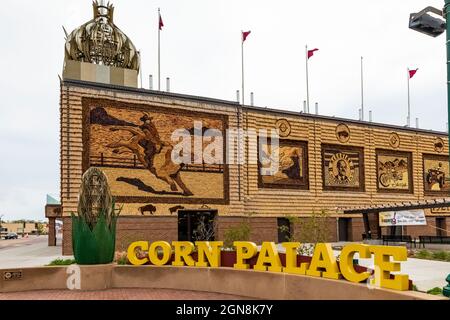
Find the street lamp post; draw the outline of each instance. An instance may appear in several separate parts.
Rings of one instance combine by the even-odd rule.
[[[413,13],[410,15],[409,28],[416,31],[423,33],[429,36],[436,37],[446,32],[446,41],[447,63],[447,107],[449,123],[450,123],[450,23],[445,23],[449,21],[450,7],[450,0],[445,0],[445,5],[443,10],[440,10],[433,7],[428,7],[417,13]],[[430,13],[440,16],[438,18],[431,16]],[[449,162],[450,160],[450,147],[449,149]],[[449,131],[449,143],[450,141],[450,129]],[[441,16],[444,20],[440,19]]]
[[[449,122],[450,124],[450,22],[449,18],[450,10],[450,0],[445,0],[445,5],[442,11],[432,7],[428,7],[418,13],[414,13],[410,15],[410,20],[409,27],[412,29],[430,36],[436,37],[445,32],[446,32],[446,42],[447,64],[447,107]],[[445,280],[449,283],[449,285],[443,288],[443,294],[450,298],[450,273]],[[432,17],[429,12],[444,18],[444,20]],[[450,143],[450,130],[448,130],[449,140]],[[450,160],[450,146],[449,148],[449,162]]]
[[[446,21],[447,21],[446,26],[446,46],[447,68],[447,94],[448,102],[447,100],[448,119],[449,119],[448,123],[450,123],[450,23],[448,23],[450,20],[448,19],[450,11],[450,0],[445,0],[445,5],[443,11],[443,16]],[[448,131],[449,139],[449,144],[450,142],[450,131]],[[450,154],[450,146],[449,148],[449,156]]]

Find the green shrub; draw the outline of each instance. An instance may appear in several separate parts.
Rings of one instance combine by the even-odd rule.
[[[428,294],[437,295],[442,295],[443,290],[441,288],[437,287],[436,287],[432,289],[427,291]]]
[[[128,263],[128,259],[125,255],[125,257],[121,257],[116,261],[118,265],[127,265]]]
[[[115,255],[114,261],[119,265],[127,265],[128,263],[128,261],[127,252],[116,252]]]
[[[73,259],[69,259],[63,260],[65,259],[56,259],[54,260],[47,265],[50,266],[62,266],[76,264],[76,261]]]
[[[441,260],[445,261],[447,258],[447,253],[444,251],[436,251],[438,252],[433,252],[432,254],[432,258],[436,260]]]
[[[229,229],[225,232],[224,237],[224,247],[229,249],[233,248],[233,243],[236,241],[249,241],[250,237],[251,230],[250,226],[248,222],[244,222],[237,226]]]
[[[330,241],[330,235],[331,231],[330,226],[330,214],[326,210],[322,210],[318,212],[314,211],[306,218],[299,219],[296,228],[296,233],[295,238],[302,243],[312,243],[310,244],[325,243]]]
[[[447,257],[445,258],[445,262],[446,261],[450,262],[450,252],[447,252]]]
[[[415,255],[416,258],[421,259],[429,259],[431,256],[431,252],[430,252],[426,250],[422,250],[418,251]]]

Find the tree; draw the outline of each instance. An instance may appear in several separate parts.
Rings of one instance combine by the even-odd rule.
[[[290,222],[290,226],[282,226],[278,228],[287,235],[284,241],[289,242],[301,242],[302,244],[297,252],[302,255],[312,255],[316,244],[321,243],[328,242],[330,238],[330,226],[328,222],[330,216],[328,212],[322,209],[320,212],[313,211],[308,217],[299,218],[299,217],[288,216],[287,218]]]
[[[218,227],[217,219],[214,217],[208,217],[204,215],[199,218],[197,227],[193,232],[193,238],[197,241],[212,241],[215,239],[216,231]]]
[[[45,234],[44,225],[41,223],[36,223],[36,227],[38,235],[40,235]]]
[[[330,239],[330,227],[329,220],[330,216],[328,212],[324,210],[322,210],[319,212],[312,211],[314,212],[307,218],[301,219],[298,224],[299,240],[304,243],[310,243],[314,244],[328,242]]]
[[[234,242],[239,241],[248,241],[250,240],[251,232],[251,224],[250,226],[251,216],[255,213],[249,213],[240,224],[225,231],[224,236],[224,247],[228,249],[233,249],[234,247]]]

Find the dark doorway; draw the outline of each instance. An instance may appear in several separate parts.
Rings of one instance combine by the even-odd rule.
[[[193,242],[198,241],[214,241],[216,237],[215,238],[216,226],[215,222],[217,215],[217,211],[213,210],[203,211],[205,210],[194,211],[189,211],[187,210],[183,211],[178,211],[178,241],[189,241]]]
[[[390,229],[390,235],[401,236],[403,235],[403,227],[401,226],[391,226]]]
[[[443,218],[439,217],[441,218],[436,218],[436,225],[437,229],[436,230],[437,236],[446,236],[446,218]]]
[[[286,218],[277,218],[278,234],[278,243],[289,242],[291,239],[291,232],[292,232],[290,220]]]
[[[351,238],[349,230],[350,230],[351,226],[351,219],[347,218],[339,218],[338,223],[339,237],[339,241],[351,241]]]

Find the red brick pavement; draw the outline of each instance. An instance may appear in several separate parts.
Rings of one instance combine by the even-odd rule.
[[[13,293],[0,293],[0,301],[3,300],[244,300],[248,298],[243,297],[223,294],[189,291],[172,290],[164,289],[110,289],[112,290],[98,291],[80,291],[58,290],[48,290]]]

